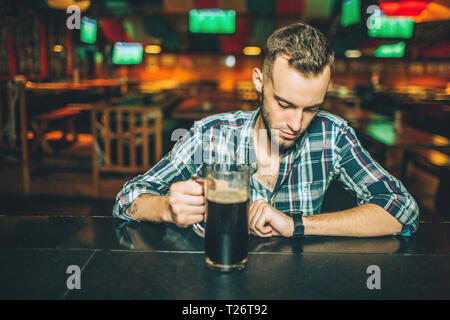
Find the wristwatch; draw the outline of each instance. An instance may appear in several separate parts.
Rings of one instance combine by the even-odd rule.
[[[294,238],[298,237],[302,237],[304,234],[304,228],[303,221],[302,217],[303,215],[302,211],[292,211],[291,214],[294,224],[294,231],[293,236]]]

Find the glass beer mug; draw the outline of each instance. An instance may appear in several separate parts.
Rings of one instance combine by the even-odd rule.
[[[204,184],[206,203],[206,226],[204,229],[201,223],[194,224],[193,229],[198,235],[205,238],[205,258],[207,265],[214,269],[225,271],[240,270],[244,268],[248,258],[248,214],[250,190],[249,175],[249,168],[247,165],[225,164],[214,164],[206,167]]]

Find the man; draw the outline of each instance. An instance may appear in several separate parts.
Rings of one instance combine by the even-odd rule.
[[[286,237],[306,235],[363,236],[378,236],[396,234],[409,235],[418,229],[418,208],[415,201],[400,182],[380,167],[361,146],[352,128],[342,119],[320,109],[327,91],[334,55],[324,36],[316,29],[305,24],[297,23],[274,32],[268,39],[262,71],[256,67],[253,71],[253,82],[261,97],[259,110],[251,112],[239,111],[212,116],[196,122],[189,133],[177,142],[173,150],[145,174],[127,182],[116,198],[113,215],[117,217],[142,221],[169,222],[185,227],[204,220],[205,205],[202,185],[189,178],[203,175],[205,163],[234,161],[251,165],[251,195],[249,211],[249,231],[259,237],[282,236]],[[324,194],[331,181],[338,178],[345,186],[355,192],[358,204],[355,208],[338,212],[320,214]]]

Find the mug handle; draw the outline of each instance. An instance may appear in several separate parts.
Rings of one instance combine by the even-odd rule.
[[[205,230],[203,226],[199,223],[194,223],[192,227],[194,231],[199,237],[204,238],[205,236]]]
[[[194,231],[199,237],[204,238],[205,236],[205,229],[200,223],[196,223],[192,225],[192,227]],[[192,176],[191,179],[196,182],[202,185],[203,186],[205,186],[205,178],[201,178],[196,176]]]

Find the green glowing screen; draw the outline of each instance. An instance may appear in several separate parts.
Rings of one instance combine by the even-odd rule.
[[[194,9],[189,11],[189,31],[192,33],[225,34],[231,34],[235,33],[236,25],[236,14],[234,10],[206,9]]]
[[[81,25],[80,40],[85,43],[91,44],[95,44],[97,37],[97,24],[96,20],[85,17],[83,17]]]
[[[390,44],[382,45],[377,48],[374,53],[375,57],[386,58],[400,58],[404,56],[406,44],[402,41],[396,44]]]
[[[143,57],[143,52],[144,52],[142,44],[138,43],[115,42],[113,50],[112,59],[113,64],[124,65],[132,65],[141,64]]]
[[[390,146],[394,144],[396,139],[396,135],[393,124],[392,122],[378,121],[368,124],[367,129],[368,134],[373,138],[389,146]]]
[[[342,3],[341,21],[340,22],[342,27],[346,27],[351,25],[358,24],[360,21],[360,0],[344,0]]]
[[[414,26],[414,20],[407,18],[393,17],[377,16],[373,19],[377,19],[372,27],[368,29],[368,34],[370,37],[383,38],[395,38],[408,39],[413,36]]]

